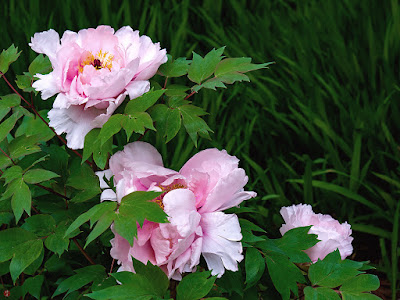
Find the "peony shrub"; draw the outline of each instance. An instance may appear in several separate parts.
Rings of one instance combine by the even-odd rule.
[[[203,89],[218,90],[236,82],[251,81],[245,73],[266,68],[271,63],[253,64],[250,58],[228,58],[223,55],[224,47],[212,50],[203,57],[194,52],[191,59],[170,57],[158,43],[127,26],[115,31],[109,26],[102,25],[77,32],[67,31],[60,37],[53,29],[34,34],[29,45],[39,55],[17,81],[19,92],[6,77],[9,67],[21,54],[13,45],[0,54],[0,75],[13,93],[0,98],[0,178],[4,183],[0,205],[0,275],[4,297],[24,298],[28,295],[37,299],[57,298],[80,299],[231,299],[239,297],[253,299],[340,299],[377,299],[370,292],[380,287],[378,277],[364,272],[370,268],[366,263],[346,259],[353,251],[350,224],[341,224],[328,215],[314,214],[310,205],[294,205],[280,209],[285,222],[280,230],[283,237],[272,239],[274,229],[252,223],[255,212],[249,204],[258,200],[255,192],[245,190],[248,179],[245,170],[239,167],[239,159],[215,148],[198,151],[177,171],[165,168],[159,150],[161,146],[180,155],[184,146],[164,145],[185,132],[197,148],[199,138],[211,138],[205,110],[191,102]],[[51,109],[39,111],[37,103],[42,100],[51,101]]]

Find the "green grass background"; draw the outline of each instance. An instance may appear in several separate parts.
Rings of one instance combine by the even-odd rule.
[[[356,260],[372,259],[381,277],[390,282],[393,296],[399,288],[399,239],[400,181],[399,164],[400,112],[399,108],[400,10],[399,1],[330,0],[276,1],[258,0],[150,1],[146,0],[124,1],[13,1],[1,1],[0,26],[1,30],[0,47],[7,48],[12,42],[23,51],[22,57],[12,67],[8,78],[24,72],[35,54],[27,45],[33,33],[53,28],[60,33],[68,29],[73,31],[106,23],[117,29],[126,24],[157,41],[175,57],[190,57],[193,49],[202,56],[215,47],[226,46],[225,55],[232,57],[250,56],[257,63],[276,61],[269,69],[251,73],[251,83],[236,84],[218,92],[202,91],[192,98],[195,105],[203,107],[211,114],[205,118],[214,132],[211,141],[201,140],[199,148],[217,147],[239,157],[250,178],[248,188],[259,193],[257,199],[246,204],[257,212],[248,216],[268,231],[271,236],[277,236],[282,221],[278,213],[281,206],[296,203],[310,203],[316,212],[331,214],[342,222],[347,221],[352,225],[355,251],[352,258]],[[148,137],[162,151],[167,167],[178,168],[197,151],[183,131],[167,145]],[[0,86],[1,94],[10,93],[2,80]],[[36,103],[43,107],[52,105]]]

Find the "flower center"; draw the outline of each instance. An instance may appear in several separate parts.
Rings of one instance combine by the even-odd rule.
[[[185,189],[188,187],[183,184],[179,183],[175,183],[167,186],[163,186],[159,185],[157,186],[162,189],[162,194],[153,200],[155,202],[163,209],[164,209],[163,200],[164,196],[169,192],[176,189]]]
[[[111,70],[112,66],[112,62],[114,58],[115,57],[107,52],[103,52],[101,49],[96,55],[94,55],[90,52],[89,51],[86,57],[86,58],[82,60],[78,67],[79,68],[79,72],[82,73],[83,72],[83,68],[87,65],[91,65],[97,70],[104,68]]]

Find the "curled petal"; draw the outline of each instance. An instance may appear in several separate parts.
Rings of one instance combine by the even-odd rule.
[[[203,230],[203,240],[202,253],[208,265],[209,269],[213,269],[212,274],[221,277],[224,272],[224,268],[233,271],[237,271],[238,269],[237,263],[243,259],[242,250],[242,246],[240,242],[242,238],[241,231],[237,216],[233,214],[225,214],[221,212],[210,213],[202,214],[201,226]]]
[[[55,30],[51,29],[50,30],[38,33],[35,33],[31,39],[31,43],[28,44],[35,52],[44,54],[48,56],[54,67],[56,63],[56,53],[60,46],[60,41],[59,34]]]
[[[38,74],[34,75],[40,79],[36,81],[32,84],[32,87],[41,92],[42,99],[45,100],[60,92],[59,88],[58,87],[57,82],[52,73],[44,75],[40,74]]]

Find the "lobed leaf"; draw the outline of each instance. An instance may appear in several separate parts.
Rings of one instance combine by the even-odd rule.
[[[290,293],[293,292],[297,297],[298,293],[298,283],[305,283],[305,279],[303,275],[299,269],[284,255],[274,252],[270,252],[265,255],[265,259],[268,268],[269,274],[276,289],[281,295],[283,300],[288,300],[290,297]]]
[[[77,290],[92,282],[97,280],[101,280],[105,275],[105,268],[100,265],[94,265],[85,267],[74,271],[77,273],[61,282],[52,296],[54,297],[63,293],[67,292],[66,296],[72,292]]]
[[[15,107],[20,105],[21,99],[17,94],[8,94],[10,95],[0,96],[0,121],[10,112],[11,108]]]
[[[265,268],[265,261],[261,254],[256,248],[250,247],[248,247],[246,252],[245,261],[246,279],[246,283],[248,287],[249,287],[257,283],[261,278],[264,272]]]
[[[167,54],[168,60],[165,64],[161,65],[159,69],[158,70],[163,76],[170,77],[179,77],[187,74],[188,73],[188,69],[191,62],[191,60],[187,60],[185,57],[178,58],[174,60],[171,55]]]
[[[223,57],[222,57],[225,47],[221,47],[221,48],[212,50],[203,58],[199,55],[193,52],[193,58],[192,62],[189,67],[188,72],[188,78],[192,81],[199,84],[204,80],[211,76],[215,72],[216,67]]]
[[[16,47],[12,44],[7,50],[3,50],[1,54],[0,55],[0,72],[4,74],[5,73],[8,71],[10,64],[16,61],[20,55],[21,52],[18,52],[18,47]]]
[[[362,273],[359,269],[363,266],[363,262],[357,262],[349,260],[342,260],[339,251],[335,249],[335,251],[327,255],[323,260],[319,260],[315,263],[310,266],[308,275],[310,280],[312,284],[324,287],[333,288],[337,287],[343,284],[347,281],[356,276]]]
[[[23,176],[23,178],[26,183],[33,184],[39,183],[50,180],[54,178],[59,177],[59,175],[53,172],[47,170],[41,169],[31,169],[26,172]]]
[[[206,114],[201,108],[191,105],[183,105],[178,108],[181,114],[183,119],[183,123],[187,132],[197,148],[197,136],[200,135],[204,137],[209,138],[209,132],[213,132],[209,127],[205,121],[201,118],[199,116]]]
[[[209,293],[213,286],[217,276],[211,276],[211,271],[206,271],[204,272],[198,272],[189,274],[184,277],[177,287],[177,300],[195,300],[200,299],[204,297]]]

